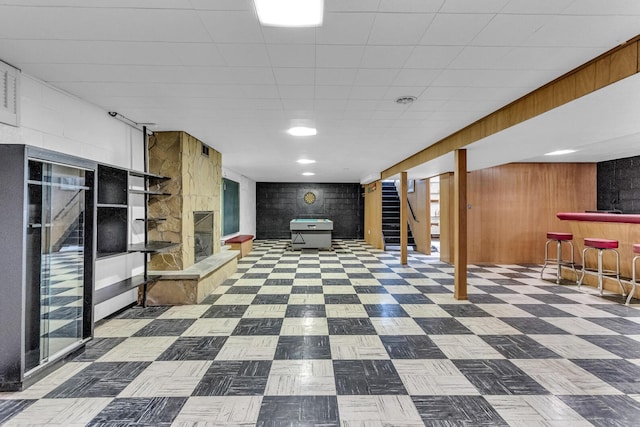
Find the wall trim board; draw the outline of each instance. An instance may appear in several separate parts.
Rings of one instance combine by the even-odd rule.
[[[640,68],[640,34],[626,42],[610,50],[501,108],[388,168],[381,172],[381,179],[386,179],[460,148],[470,145],[474,142],[532,118],[639,72]]]

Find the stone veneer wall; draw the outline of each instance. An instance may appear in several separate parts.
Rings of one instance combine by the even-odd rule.
[[[600,210],[607,210],[618,209],[627,214],[636,214],[640,213],[640,156],[631,157],[597,163],[597,208]]]
[[[162,189],[168,191],[172,196],[152,196],[149,205],[149,218],[166,217],[166,221],[150,224],[148,239],[181,243],[181,245],[170,252],[152,255],[149,266],[150,270],[183,270],[194,264],[194,211],[214,211],[213,253],[220,252],[221,184],[222,174],[220,153],[210,148],[208,157],[202,154],[202,142],[187,133],[176,131],[172,132],[157,132],[149,138],[149,172],[171,177],[169,181],[161,185]]]

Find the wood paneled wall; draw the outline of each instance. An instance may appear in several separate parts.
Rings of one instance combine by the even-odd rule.
[[[428,179],[424,180],[415,180],[414,185],[414,192],[408,194],[408,200],[415,216],[415,220],[410,213],[408,219],[409,224],[416,246],[416,251],[426,254],[431,254],[430,215],[430,188]]]
[[[376,181],[376,182],[369,184],[363,186],[365,202],[364,211],[364,237],[365,241],[375,248],[384,249],[384,243],[382,235],[382,181]]]
[[[640,36],[637,36],[558,78],[447,137],[433,144],[391,167],[381,172],[381,178],[385,179],[451,152],[524,121],[637,73],[640,69]]]
[[[440,174],[439,187],[440,185],[440,259],[444,262],[453,263],[453,223],[454,221],[453,214],[454,198],[453,200],[454,188],[454,177],[453,173]]]
[[[578,212],[596,208],[596,164],[528,163],[501,165],[468,173],[468,192],[467,197],[470,208],[468,212],[468,263],[497,263],[504,264],[527,263],[541,263],[544,257],[544,246],[547,231],[567,231],[567,225],[556,217],[556,213],[561,211]],[[450,262],[451,246],[452,242],[448,237],[452,223],[441,220],[441,259]],[[445,201],[453,192],[447,185],[447,177],[441,176],[441,213],[443,217],[447,204],[452,209],[452,201]]]

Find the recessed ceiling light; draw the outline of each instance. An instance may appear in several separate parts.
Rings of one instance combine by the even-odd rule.
[[[307,159],[300,159],[296,161],[301,164],[311,164],[316,162],[315,160]]]
[[[312,176],[316,174],[312,172],[305,172],[303,173],[302,174],[302,175],[307,176]]]
[[[547,153],[545,155],[549,156],[562,155],[568,154],[576,152],[576,150],[566,149],[562,150],[559,150]]]
[[[321,26],[323,21],[323,0],[254,0],[257,13],[261,24],[267,26],[292,27],[314,27]]]
[[[314,136],[317,134],[317,130],[315,128],[303,127],[292,127],[287,131],[290,135],[297,136]]]
[[[417,98],[418,97],[412,96],[402,96],[395,99],[395,102],[399,104],[410,104],[414,102]]]

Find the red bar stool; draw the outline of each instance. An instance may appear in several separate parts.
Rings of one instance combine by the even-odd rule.
[[[603,293],[603,277],[615,277],[622,291],[622,295],[626,297],[626,292],[620,280],[620,265],[619,254],[617,250],[618,246],[618,241],[614,240],[594,238],[585,238],[584,243],[585,247],[582,253],[583,265],[581,278],[578,283],[578,289],[581,286],[586,273],[596,274],[598,278],[598,288],[601,296]],[[606,251],[610,251],[614,253],[616,257],[616,270],[603,270],[603,253]],[[598,260],[597,269],[589,268],[586,267],[586,253],[591,250],[598,250]]]
[[[575,269],[574,256],[574,248],[572,242],[573,237],[572,233],[558,232],[547,232],[547,241],[545,245],[545,260],[540,275],[541,280],[545,269],[549,264],[554,264],[557,266],[556,279],[556,283],[559,284],[561,279],[561,270],[562,266],[571,267],[576,275],[576,282],[578,278],[578,274]],[[562,244],[563,242],[567,243],[571,249],[571,256],[569,260],[563,260],[562,255]],[[555,242],[557,243],[556,258],[549,258],[549,244]]]
[[[631,283],[632,287],[628,296],[625,304],[628,305],[634,294],[637,283],[636,268],[636,263],[638,259],[640,259],[640,244],[633,244],[633,251],[635,254],[639,254],[634,257],[632,261],[632,278]]]

